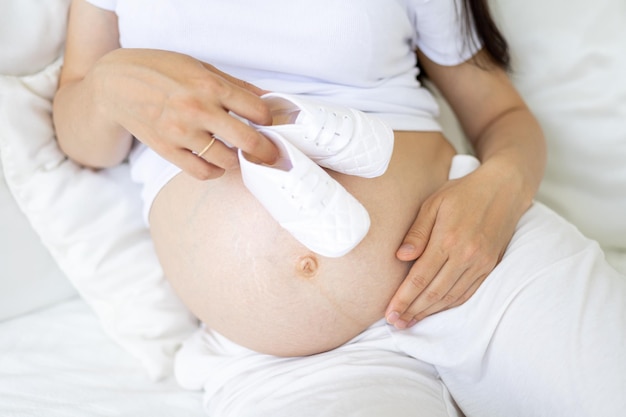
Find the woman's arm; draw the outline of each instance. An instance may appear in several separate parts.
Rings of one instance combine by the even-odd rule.
[[[468,176],[449,182],[425,202],[397,254],[398,258],[405,261],[416,260],[407,277],[392,299],[386,313],[387,320],[398,327],[407,327],[429,315],[463,303],[474,293],[501,258],[520,218],[530,205],[542,178],[546,161],[545,141],[540,126],[502,69],[490,63],[481,51],[475,58],[480,64],[470,61],[457,66],[446,67],[436,64],[420,53],[420,61],[428,76],[448,101],[455,112],[482,165]]]
[[[218,176],[226,169],[236,167],[238,163],[235,151],[219,141],[201,158],[195,155],[211,141],[212,134],[226,139],[232,144],[264,162],[272,163],[277,156],[276,148],[265,138],[253,129],[230,115],[229,110],[258,124],[268,124],[271,119],[265,103],[258,97],[263,91],[247,83],[229,76],[206,64],[187,56],[167,51],[120,48],[116,14],[98,8],[82,0],[74,0],[71,4],[65,59],[58,90],[54,102],[54,120],[59,144],[67,155],[83,165],[99,168],[111,166],[121,162],[129,151],[133,136],[150,146],[162,156],[197,178],[206,179]]]
[[[131,136],[123,127],[99,114],[94,85],[84,79],[100,58],[119,47],[116,15],[93,6],[81,0],[71,2],[64,61],[57,92],[54,99],[54,109],[53,113],[58,142],[61,148],[68,156],[85,165],[95,167],[104,167],[114,165],[122,161],[127,154],[131,144]]]

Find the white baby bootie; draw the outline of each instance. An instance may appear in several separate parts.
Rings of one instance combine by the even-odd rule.
[[[280,156],[279,161],[271,166],[250,162],[239,149],[241,171],[244,184],[279,224],[293,235],[298,241],[311,250],[321,255],[329,257],[339,257],[349,252],[363,239],[369,230],[370,218],[365,208],[340,184],[325,171],[274,130],[260,127],[259,131],[270,139],[277,146]]]
[[[393,151],[394,139],[393,131],[381,119],[354,109],[334,105],[315,102],[296,96],[278,93],[268,93],[261,97],[269,106],[275,119],[287,119],[288,123],[268,126],[269,129],[278,132],[319,165],[341,173],[369,178],[380,176],[386,171]]]

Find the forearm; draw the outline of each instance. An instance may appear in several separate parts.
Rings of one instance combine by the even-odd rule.
[[[112,166],[121,162],[126,156],[132,142],[132,137],[124,128],[107,118],[106,114],[98,99],[98,92],[90,78],[66,82],[61,85],[54,99],[53,114],[58,143],[61,148],[70,158],[83,165],[96,168]]]
[[[546,162],[546,147],[544,137],[540,126],[526,106],[520,106],[511,109],[494,119],[477,137],[472,140],[476,153],[482,163],[482,174],[490,176],[490,182],[507,191],[511,198],[517,200],[519,204],[520,214],[530,205],[539,187],[544,173]]]
[[[484,188],[499,194],[506,192],[508,196],[507,200],[517,205],[519,216],[529,206],[537,191],[544,173],[546,161],[546,148],[544,136],[538,123],[519,94],[515,89],[504,70],[494,65],[480,66],[470,61],[454,67],[447,67],[436,64],[421,54],[423,64],[433,82],[442,92],[455,112],[463,129],[482,163],[481,167],[474,176],[484,180]],[[481,52],[479,57],[485,54]]]
[[[103,109],[103,78],[94,76],[95,71],[103,57],[120,48],[117,26],[117,17],[115,13],[103,10],[83,0],[73,0],[71,4],[63,67],[59,82],[59,87],[53,103],[53,117],[59,145],[68,156],[81,164],[92,167],[106,167],[114,165],[122,161],[126,155],[131,143],[131,136]]]

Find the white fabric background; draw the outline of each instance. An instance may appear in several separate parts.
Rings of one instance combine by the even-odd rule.
[[[626,3],[621,0],[599,0],[592,5],[582,0],[528,0],[524,2],[492,0],[495,14],[511,44],[514,61],[514,81],[538,117],[548,137],[550,157],[549,167],[539,198],[579,226],[581,230],[601,243],[614,263],[626,269],[626,131]],[[26,217],[22,214],[2,183],[0,193],[0,319],[14,316],[59,302],[73,295],[75,291],[67,284],[39,238],[34,235]],[[0,72],[3,78],[39,73],[56,59],[61,51],[69,0],[8,0],[0,3]],[[49,133],[50,125],[43,100],[36,111],[29,103],[18,121],[26,126],[20,137],[11,139],[22,144],[42,129]],[[3,132],[0,140],[5,141],[16,119],[3,112],[0,116]],[[454,121],[444,116],[444,125],[457,144],[463,141],[455,131]],[[47,91],[53,92],[53,79],[48,79]],[[9,100],[6,89],[0,89],[0,97]],[[31,116],[44,124],[29,123]],[[22,82],[18,76],[10,82]],[[40,126],[34,132],[28,126]]]

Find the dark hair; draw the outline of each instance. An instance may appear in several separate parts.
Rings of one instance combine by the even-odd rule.
[[[507,70],[510,70],[510,57],[508,43],[496,25],[491,14],[487,0],[463,0],[463,11],[466,28],[468,34],[473,24],[476,33],[484,49],[495,64]],[[468,41],[472,39],[468,35]]]

